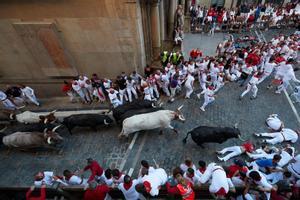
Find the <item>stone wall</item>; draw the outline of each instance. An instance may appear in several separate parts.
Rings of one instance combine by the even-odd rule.
[[[85,74],[89,76],[93,73],[97,73],[102,77],[106,77],[113,78],[122,71],[129,73],[134,70],[142,72],[145,62],[143,34],[138,15],[140,15],[136,0],[33,0],[29,1],[19,0],[0,0],[0,7],[0,90],[7,84],[25,83],[38,90],[40,96],[46,96],[61,95],[59,86],[63,79],[71,77],[78,74]]]

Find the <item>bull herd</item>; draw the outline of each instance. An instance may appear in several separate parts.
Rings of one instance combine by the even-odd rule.
[[[54,111],[43,115],[39,113],[28,111],[19,114],[7,116],[11,123],[11,125],[0,130],[0,140],[4,146],[24,150],[39,148],[54,149],[59,150],[63,141],[62,133],[67,130],[71,135],[74,127],[89,127],[96,131],[98,126],[110,126],[114,124],[122,125],[122,129],[118,137],[128,137],[129,134],[144,130],[159,129],[161,133],[166,127],[177,133],[177,130],[171,125],[171,121],[176,120],[183,122],[186,121],[181,111],[183,106],[181,106],[174,111],[165,109],[159,105],[147,100],[136,100],[136,101],[119,106],[110,110],[106,113],[87,113],[63,115],[63,116]],[[196,144],[202,147],[202,143],[221,143],[230,138],[240,138],[240,131],[235,127],[217,127],[199,126],[188,132],[183,141],[185,143],[189,135]]]

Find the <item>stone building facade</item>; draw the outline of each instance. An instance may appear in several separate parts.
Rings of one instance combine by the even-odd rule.
[[[41,0],[0,0],[0,89],[4,89],[7,84],[13,85],[20,83],[26,84],[38,91],[39,96],[58,96],[62,95],[60,88],[63,80],[71,78],[79,74],[90,76],[95,72],[101,77],[113,78],[123,71],[128,73],[134,70],[143,73],[144,66],[151,63],[153,59],[158,57],[163,41],[172,40],[174,25],[175,12],[178,4],[182,5],[187,13],[189,6],[193,0]],[[195,2],[208,6],[215,2],[223,2],[225,7],[235,6],[237,0],[195,0]]]

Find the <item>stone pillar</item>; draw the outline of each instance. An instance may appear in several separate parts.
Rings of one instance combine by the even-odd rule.
[[[169,39],[173,39],[172,36],[173,38],[174,24],[175,18],[175,14],[177,6],[177,0],[171,0],[169,1],[169,5],[168,22],[168,37]]]
[[[151,40],[153,55],[152,53],[154,59],[155,58],[159,56],[161,44],[160,29],[160,23],[159,8],[160,0],[153,0],[151,6],[151,15],[150,13],[151,19]]]
[[[159,12],[160,20],[160,33],[162,34],[160,34],[162,42],[164,39],[165,41],[165,19],[164,4],[164,0],[162,0],[161,2],[160,0],[160,5],[159,9],[160,8]]]

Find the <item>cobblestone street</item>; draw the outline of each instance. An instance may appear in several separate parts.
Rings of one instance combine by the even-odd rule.
[[[196,164],[200,160],[204,160],[208,163],[214,161],[218,163],[215,151],[227,146],[242,144],[239,139],[232,139],[222,144],[206,144],[204,149],[198,146],[189,138],[187,144],[183,145],[182,140],[188,131],[200,125],[217,126],[233,126],[237,122],[243,138],[253,141],[259,145],[259,141],[253,135],[254,132],[265,132],[267,129],[264,122],[268,115],[273,113],[277,113],[280,119],[284,121],[286,127],[295,129],[300,127],[288,101],[284,94],[275,94],[273,89],[268,90],[266,87],[271,80],[265,80],[258,88],[258,98],[254,100],[250,100],[250,94],[246,95],[241,102],[238,97],[244,89],[235,83],[227,83],[217,94],[216,101],[207,107],[205,113],[199,109],[203,102],[203,97],[199,100],[194,93],[188,101],[180,95],[173,104],[165,103],[164,108],[174,110],[178,107],[183,104],[182,111],[186,119],[186,123],[172,122],[176,129],[179,130],[178,134],[173,133],[171,130],[167,130],[161,135],[155,130],[139,133],[135,141],[132,142],[133,135],[128,139],[118,139],[118,135],[122,127],[115,125],[110,127],[102,128],[96,132],[89,129],[79,128],[74,129],[74,134],[71,136],[68,134],[63,135],[65,139],[62,156],[55,153],[33,153],[13,151],[9,152],[3,146],[0,151],[0,186],[13,185],[18,186],[25,185],[29,185],[33,183],[33,176],[37,171],[52,170],[61,175],[64,169],[75,170],[84,167],[86,158],[91,157],[99,161],[105,168],[110,167],[121,167],[123,164],[123,171],[129,172],[133,170],[133,175],[136,176],[139,168],[139,162],[143,159],[147,160],[154,166],[154,160],[162,167],[171,173],[171,169],[178,165],[187,157],[191,157]],[[216,39],[212,37],[209,40],[203,36],[199,37],[199,44],[203,39],[208,41],[200,49],[213,53],[217,42],[223,40],[224,34],[216,35]],[[187,50],[194,47],[190,44],[193,40],[197,40],[197,35],[190,36],[186,33],[184,49]],[[200,92],[198,82],[194,82],[197,88],[196,93]],[[294,146],[299,150],[299,140]],[[272,34],[265,34],[269,40]],[[230,164],[233,160],[229,160],[226,164]],[[86,173],[86,177],[90,174]]]

